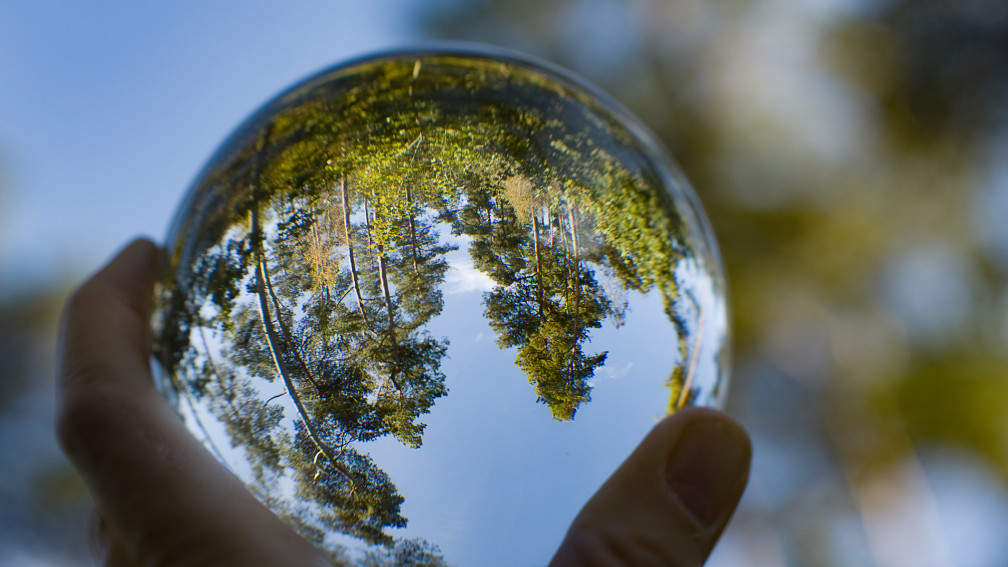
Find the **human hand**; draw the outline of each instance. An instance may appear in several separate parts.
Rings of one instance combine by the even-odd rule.
[[[156,246],[141,239],[130,244],[72,295],[65,309],[59,340],[57,394],[57,433],[65,452],[91,489],[100,519],[96,542],[98,559],[106,565],[222,566],[235,565],[329,565],[323,554],[284,524],[250,494],[187,430],[154,386],[149,369],[149,326]],[[577,516],[553,560],[553,565],[698,565],[707,557],[741,495],[747,478],[750,448],[745,432],[727,418],[711,410],[688,409],[660,422]]]
[[[699,566],[706,560],[733,513],[747,482],[751,455],[751,444],[744,430],[720,412],[702,408],[684,408],[657,424],[627,459],[594,495],[576,517],[551,563],[551,567]]]
[[[186,566],[211,565],[329,565],[323,554],[291,530],[263,506],[192,437],[154,385],[149,368],[149,332],[152,289],[157,250],[150,241],[134,241],[72,295],[65,308],[59,339],[57,393],[57,434],[66,453],[93,493],[100,518],[96,554],[101,562],[109,566],[141,565]]]

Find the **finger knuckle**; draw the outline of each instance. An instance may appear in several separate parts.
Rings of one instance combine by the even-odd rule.
[[[609,529],[575,530],[568,534],[555,561],[550,567],[570,566],[591,567],[625,567],[629,566],[656,567],[697,567],[703,562],[693,550],[667,540],[653,541],[626,530]]]

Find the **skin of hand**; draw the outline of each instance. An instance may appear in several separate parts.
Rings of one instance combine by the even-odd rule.
[[[257,500],[188,431],[153,384],[149,368],[151,295],[158,250],[151,241],[135,240],[72,294],[65,308],[59,337],[56,430],[62,447],[94,495],[99,519],[94,539],[97,558],[103,565],[214,566],[330,565],[321,552],[290,529]],[[660,422],[577,515],[550,565],[555,566],[699,565],[705,560],[728,521],[748,479],[751,445],[743,429],[714,410],[686,409]]]

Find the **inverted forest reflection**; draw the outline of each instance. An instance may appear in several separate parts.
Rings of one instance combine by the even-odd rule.
[[[188,424],[260,498],[338,560],[368,565],[401,562],[406,555],[416,564],[444,564],[440,545],[405,529],[404,496],[371,449],[383,437],[415,451],[424,445],[428,417],[462,378],[445,372],[445,360],[466,354],[454,344],[481,331],[441,317],[447,300],[466,312],[480,310],[499,351],[514,359],[510,367],[488,363],[476,405],[509,403],[495,394],[496,383],[526,378],[528,403],[540,403],[556,424],[576,422],[590,404],[611,350],[636,346],[622,358],[652,358],[665,368],[663,375],[632,376],[620,388],[651,388],[654,407],[626,407],[641,422],[691,404],[719,405],[725,393],[726,308],[717,252],[694,196],[669,161],[634,121],[572,80],[522,60],[448,51],[392,54],[339,67],[296,86],[252,117],[211,160],[183,205],[167,240],[169,264],[159,285],[156,356],[163,372],[161,385]],[[660,304],[664,329],[615,341],[597,333],[622,328],[629,315]],[[454,293],[445,282],[450,270],[463,271],[481,285],[482,295]]]

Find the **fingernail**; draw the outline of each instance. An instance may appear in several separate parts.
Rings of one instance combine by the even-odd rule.
[[[666,466],[666,481],[684,508],[700,527],[713,527],[727,521],[744,488],[748,473],[751,449],[747,436],[736,426],[721,420],[711,419],[702,419],[687,423]]]

